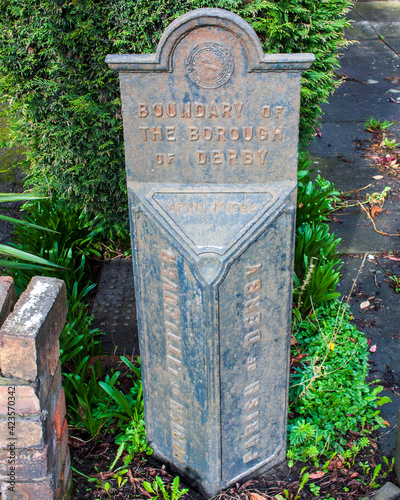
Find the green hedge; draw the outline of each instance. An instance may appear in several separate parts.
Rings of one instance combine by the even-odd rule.
[[[344,15],[352,5],[351,0],[108,0],[0,0],[0,102],[10,101],[9,110],[13,141],[24,146],[28,153],[26,165],[30,174],[29,181],[41,193],[50,192],[87,208],[101,216],[103,227],[114,237],[118,230],[126,231],[127,216],[122,127],[119,93],[118,75],[107,67],[104,60],[107,53],[153,53],[161,34],[174,18],[190,10],[201,7],[216,7],[228,9],[238,14],[251,24],[258,34],[266,52],[314,52],[317,58],[311,69],[304,73],[302,96],[300,140],[305,146],[313,135],[320,111],[320,105],[335,88],[334,70],[340,48],[344,45],[343,30],[346,24]]]

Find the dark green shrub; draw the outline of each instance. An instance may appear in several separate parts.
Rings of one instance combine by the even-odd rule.
[[[228,9],[240,15],[252,25],[260,37],[266,52],[315,52],[316,60],[311,69],[304,73],[302,94],[300,138],[305,145],[313,135],[322,103],[334,89],[336,84],[333,73],[339,50],[344,45],[343,30],[346,24],[344,17],[353,0],[195,0],[112,0],[104,1],[84,0],[64,2],[60,0],[0,0],[0,102],[10,101],[9,112],[13,142],[24,146],[27,153],[26,167],[30,173],[28,180],[40,194],[51,192],[100,214],[102,227],[107,235],[125,234],[127,230],[127,213],[122,127],[120,108],[118,76],[103,62],[107,53],[153,53],[162,32],[174,18],[197,7],[216,7]]]

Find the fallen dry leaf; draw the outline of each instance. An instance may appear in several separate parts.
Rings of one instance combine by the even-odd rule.
[[[371,351],[369,352],[376,352],[377,348],[377,345],[375,344],[371,346],[369,350]]]
[[[397,258],[393,256],[387,256],[388,259],[395,261],[400,261],[400,258]]]
[[[390,427],[390,423],[386,420],[383,420],[383,423],[388,427]]]
[[[375,215],[378,213],[382,212],[382,207],[381,209],[378,205],[374,205],[371,209],[370,211],[372,219],[373,218],[375,218]]]
[[[368,301],[363,301],[360,305],[360,309],[365,309],[369,307],[370,306],[370,302]]]
[[[252,500],[266,500],[267,497],[261,495],[257,493],[251,493],[250,491],[249,495],[249,499]]]
[[[312,479],[319,479],[321,478],[326,474],[322,471],[317,471],[314,473],[309,474],[309,478]]]
[[[383,175],[376,175],[371,177],[374,179],[377,180],[383,179]]]
[[[291,366],[296,363],[297,363],[303,359],[309,354],[306,353],[302,353],[295,356],[291,359]]]

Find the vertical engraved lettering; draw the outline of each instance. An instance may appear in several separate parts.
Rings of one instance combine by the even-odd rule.
[[[244,463],[247,463],[256,459],[260,457],[260,456],[259,452],[255,451],[250,451],[246,453],[243,458]]]
[[[247,448],[250,448],[255,446],[259,444],[260,440],[260,436],[257,434],[252,436],[249,440],[245,442],[244,446]],[[259,425],[251,424],[250,424],[246,427],[245,431],[245,435],[248,435],[254,432],[258,429],[259,429]]]
[[[247,386],[244,390],[244,395],[247,396],[252,395],[260,390],[260,383],[259,381],[255,381]]]
[[[253,299],[247,300],[244,305],[244,312],[245,314],[253,311],[260,308],[261,304],[261,294]]]
[[[156,164],[161,165],[163,164],[163,161],[164,159],[162,154],[156,154]]]
[[[262,264],[258,264],[256,265],[246,265],[244,269],[244,272],[246,277],[251,275],[257,272],[262,266]]]
[[[258,328],[257,330],[251,331],[246,334],[244,338],[244,346],[247,346],[253,344],[261,339],[261,332]]]
[[[176,267],[169,266],[164,263],[162,263],[161,267],[161,271],[163,275],[163,280],[165,275],[166,276],[172,279],[176,279],[177,277],[177,271]]]
[[[247,296],[260,290],[261,286],[261,280],[259,279],[257,279],[252,282],[246,284],[245,287],[244,292],[245,290],[245,295]]]
[[[162,280],[163,284],[162,283],[163,289],[171,291],[177,292],[178,288],[178,284],[177,283],[172,281],[165,276],[162,276]]]
[[[171,264],[176,264],[177,259],[175,254],[167,250],[162,249],[161,252],[161,259],[165,262]]]
[[[280,141],[282,141],[282,129],[273,129],[274,137],[273,136],[273,140],[274,142],[277,138]]]
[[[246,361],[248,379],[244,391],[245,402],[243,413],[243,423],[245,424],[244,435],[246,439],[243,443],[243,462],[247,463],[259,458],[259,453],[254,449],[248,450],[259,445],[261,440],[259,431],[260,427],[259,417],[260,413],[259,407],[260,403],[260,399],[257,395],[261,388],[260,380],[257,380],[257,358],[252,345],[261,340],[262,335],[260,327],[254,330],[254,325],[259,325],[262,321],[263,317],[261,309],[262,301],[262,295],[260,292],[262,288],[262,284],[260,279],[254,279],[254,274],[258,272],[262,266],[260,263],[253,265],[246,265],[244,268],[244,274],[245,278],[253,280],[244,284],[244,294],[246,298],[243,307],[243,325],[245,329],[245,333],[242,345],[250,351]],[[246,332],[247,328],[251,330]]]
[[[260,403],[260,399],[258,398],[254,398],[246,402],[245,406],[245,410],[249,411],[250,410],[254,409],[254,408],[258,407],[259,403]]]
[[[246,328],[251,328],[259,324],[262,320],[262,314],[260,311],[250,316],[244,317],[244,324]]]

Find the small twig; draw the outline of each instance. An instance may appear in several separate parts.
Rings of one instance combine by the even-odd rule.
[[[367,209],[359,202],[358,202],[360,206],[364,211],[367,215],[368,217],[371,221],[373,225],[375,231],[380,234],[386,236],[396,236],[400,237],[400,233],[397,233],[391,234],[381,231],[376,228],[376,225],[374,220]]]
[[[362,263],[359,269],[356,278],[353,280],[353,284],[347,299],[346,304],[349,304],[350,299],[352,294],[354,290],[359,277],[364,266],[366,258],[368,254],[369,253],[365,253]]]
[[[372,184],[368,184],[367,186],[360,188],[345,192],[342,192],[341,195],[343,195],[353,193],[357,193],[362,190],[369,188]]]

